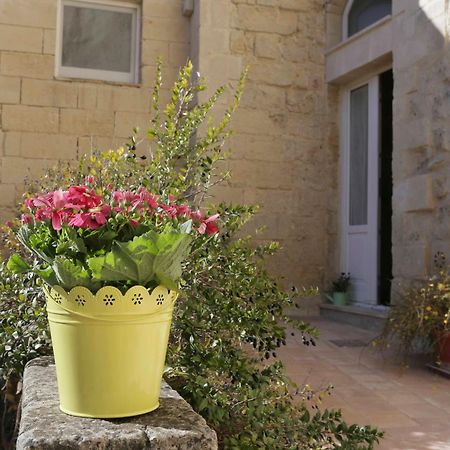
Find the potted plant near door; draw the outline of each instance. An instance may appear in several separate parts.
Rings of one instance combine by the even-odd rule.
[[[410,353],[415,350],[418,343],[423,350],[424,343],[434,354],[437,361],[450,367],[450,272],[449,268],[444,268],[436,275],[423,282],[418,286],[413,286],[405,289],[391,306],[389,315],[382,333],[377,340],[378,344],[384,347],[393,343],[399,346],[399,350],[405,354]]]
[[[183,262],[193,248],[202,245],[202,241],[214,238],[218,231],[217,223],[218,215],[207,217],[201,212],[171,198],[161,199],[141,186],[128,191],[116,190],[110,185],[104,186],[90,175],[83,185],[72,186],[66,191],[58,190],[27,199],[25,203],[26,211],[14,228],[18,239],[30,253],[30,257],[25,259],[15,253],[8,261],[8,268],[16,272],[32,272],[41,278],[45,294],[56,367],[61,409],[65,412],[77,416],[110,418],[136,415],[155,410],[159,404],[159,394],[174,304],[177,297]]]
[[[338,278],[332,282],[331,295],[326,295],[331,302],[336,305],[344,305],[348,304],[348,293],[350,285],[350,274],[348,273],[342,272]]]

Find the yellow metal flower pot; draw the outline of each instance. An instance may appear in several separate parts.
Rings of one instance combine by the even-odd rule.
[[[46,290],[47,308],[56,367],[61,411],[75,416],[104,418],[125,417],[146,413],[158,408],[160,387],[165,361],[173,309],[177,294],[160,285],[150,293],[142,286],[133,286],[124,295],[116,287],[103,287],[95,294],[85,287],[75,287],[69,293],[57,285]]]

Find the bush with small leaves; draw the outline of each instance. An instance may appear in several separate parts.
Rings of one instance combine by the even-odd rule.
[[[340,448],[351,450],[371,449],[383,434],[373,428],[345,424],[339,411],[319,411],[317,407],[322,396],[329,393],[329,388],[316,393],[308,386],[298,387],[286,376],[283,365],[277,358],[277,349],[286,344],[288,333],[295,333],[307,345],[316,343],[317,330],[306,323],[292,320],[283,313],[285,309],[312,290],[285,292],[266,270],[264,261],[278,249],[277,243],[257,244],[252,237],[243,234],[242,228],[257,211],[257,207],[232,204],[220,204],[213,207],[220,215],[220,232],[196,247],[184,264],[180,298],[177,303],[168,351],[165,377],[192,405],[218,433],[221,448],[232,450],[281,449],[321,450]],[[31,189],[29,196],[44,189],[49,191],[78,184],[91,174],[97,181],[97,189],[103,189],[111,183],[117,188],[132,189],[142,185],[165,201],[171,196],[186,200],[193,209],[206,204],[209,188],[230,176],[220,171],[218,163],[227,156],[224,145],[231,132],[229,127],[232,115],[237,107],[243,91],[245,72],[236,90],[233,102],[217,125],[209,119],[210,112],[226,88],[220,88],[204,103],[196,102],[197,94],[207,88],[203,80],[193,80],[192,66],[189,62],[182,70],[173,88],[170,103],[162,111],[158,102],[162,84],[161,67],[159,62],[153,97],[153,111],[147,138],[140,140],[136,129],[125,149],[92,154],[81,159],[78,167],[61,165],[50,172]],[[42,310],[28,317],[29,325],[45,344],[45,352],[50,352]],[[27,360],[37,353],[24,351],[14,363],[3,350],[1,357],[4,367],[19,374]],[[10,296],[20,296],[22,283],[18,280]],[[6,332],[23,335],[23,328],[14,326]]]

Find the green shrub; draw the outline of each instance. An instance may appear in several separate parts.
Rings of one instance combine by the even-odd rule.
[[[374,343],[382,349],[392,346],[397,346],[400,353],[405,356],[417,349],[435,351],[442,336],[450,332],[450,268],[444,267],[436,274],[417,285],[403,289],[390,309],[389,314],[381,334]]]
[[[297,388],[285,374],[283,364],[277,360],[276,349],[286,343],[287,325],[297,330],[306,345],[313,345],[317,330],[305,323],[291,320],[282,312],[308,291],[286,293],[265,270],[265,259],[276,251],[277,244],[258,245],[248,236],[243,235],[242,227],[257,211],[256,207],[221,203],[213,208],[221,213],[221,235],[194,249],[184,266],[182,297],[178,300],[169,347],[166,377],[218,433],[222,449],[332,449],[341,447],[347,450],[371,449],[382,434],[370,427],[348,426],[337,411],[309,412],[315,407],[322,392],[316,393],[306,386]],[[204,204],[210,187],[229,175],[219,171],[217,163],[225,159],[224,142],[230,134],[229,123],[241,97],[245,73],[236,91],[233,103],[216,126],[208,120],[209,113],[226,88],[219,88],[207,102],[194,104],[197,94],[205,89],[204,81],[191,82],[191,63],[183,69],[172,91],[172,99],[163,111],[159,107],[159,96],[162,81],[160,63],[153,95],[153,113],[147,140],[140,144],[136,129],[125,150],[96,153],[81,159],[79,167],[61,166],[50,172],[30,191],[52,190],[79,183],[88,174],[94,175],[106,185],[111,182],[118,188],[132,188],[141,185],[165,198],[173,195],[177,198],[184,198],[194,207]],[[37,355],[27,346],[18,352],[14,365],[3,348],[0,356],[2,366],[19,374],[27,360]],[[35,337],[41,336],[42,353],[50,351],[42,311],[37,310],[27,319]],[[19,279],[9,294],[14,298],[21,291]],[[138,156],[144,143],[151,145],[144,159]],[[4,333],[23,332],[19,326],[11,329],[2,328]],[[18,307],[10,303],[8,309]]]

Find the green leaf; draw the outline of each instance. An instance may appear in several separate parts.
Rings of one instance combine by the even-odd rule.
[[[13,254],[9,259],[7,263],[7,268],[13,272],[17,274],[24,273],[30,271],[31,267],[27,262],[23,260],[21,256],[17,254]]]
[[[43,269],[33,269],[34,273],[35,273],[42,278],[45,282],[51,286],[58,284],[58,280],[54,271],[52,267],[48,266],[47,268]]]
[[[56,278],[59,284],[66,289],[70,289],[76,286],[84,286],[94,291],[99,288],[99,283],[93,281],[88,271],[80,264],[76,264],[67,258],[61,256],[57,256],[52,267],[56,276]]]
[[[192,228],[192,219],[189,220],[183,223],[180,227],[180,231],[183,233],[189,234],[191,232]]]
[[[163,233],[157,234],[152,230],[127,242],[116,242],[112,250],[103,256],[99,256],[87,259],[87,263],[95,279],[105,281],[131,281],[145,286],[150,282],[154,280],[164,285],[170,289],[176,289],[178,280],[181,276],[181,262],[188,256],[191,238],[188,234],[175,232],[171,228],[166,228]]]

